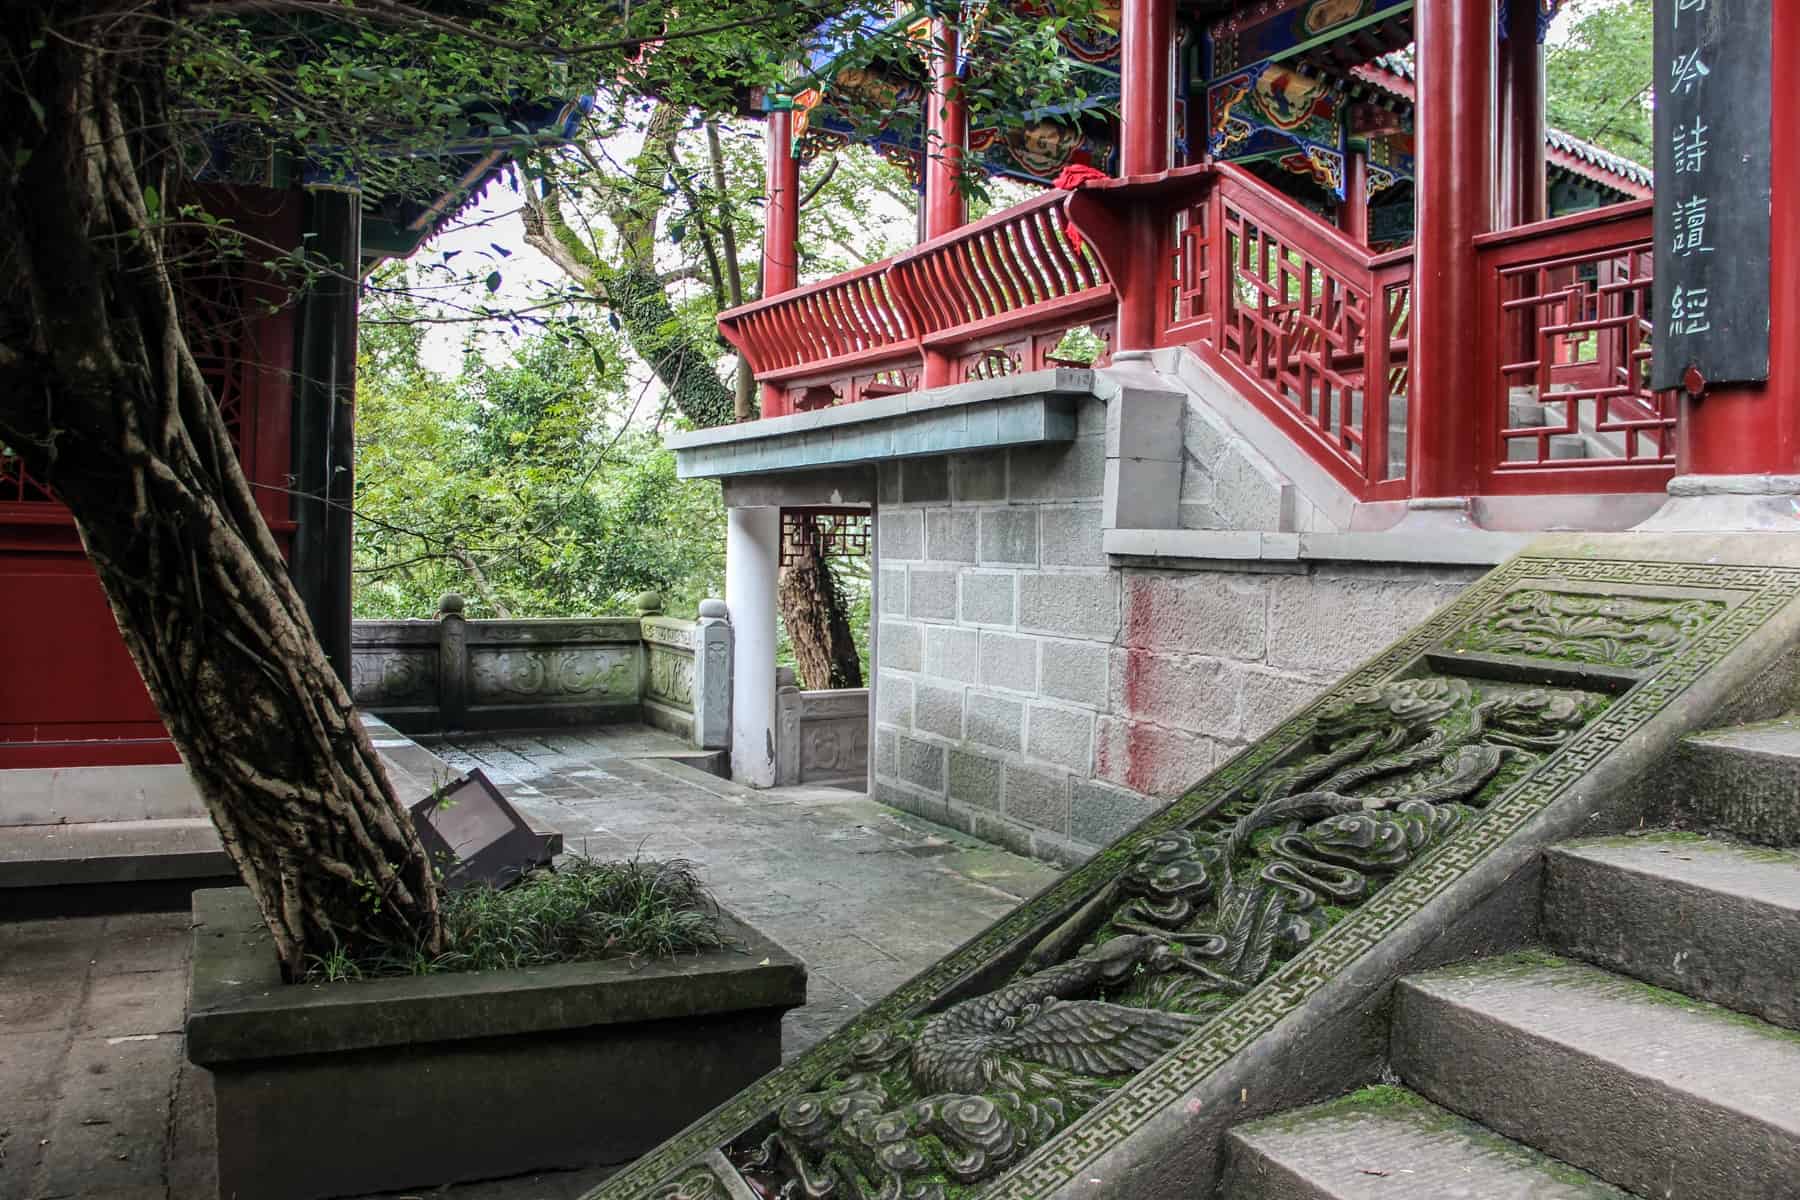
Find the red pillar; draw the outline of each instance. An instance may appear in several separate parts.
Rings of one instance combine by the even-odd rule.
[[[1508,228],[1543,220],[1548,216],[1545,135],[1547,123],[1543,48],[1537,38],[1538,0],[1510,0],[1508,35],[1501,48],[1499,74],[1500,151],[1501,155],[1498,228]]]
[[[1684,399],[1678,458],[1678,474],[1800,474],[1800,271],[1794,268],[1800,261],[1800,73],[1781,69],[1779,64],[1800,61],[1800,4],[1778,3],[1771,5],[1773,84],[1771,102],[1771,247],[1769,380],[1764,385],[1730,385],[1707,391],[1700,400]]]
[[[1476,422],[1487,416],[1487,407],[1479,403],[1471,330],[1479,337],[1479,284],[1474,269],[1472,238],[1489,230],[1493,214],[1496,45],[1497,0],[1419,0],[1415,11],[1417,68],[1415,224],[1416,229],[1411,338],[1412,386],[1409,469],[1414,497],[1467,496],[1476,490]]]
[[[1169,117],[1172,97],[1171,50],[1174,40],[1172,0],[1125,0],[1122,12],[1121,173],[1127,175],[1154,173],[1169,169],[1170,122]]]
[[[799,164],[793,153],[792,138],[792,112],[785,108],[768,113],[767,130],[766,205],[762,273],[762,295],[766,298],[791,290],[797,286],[798,274],[797,245],[798,232]]]
[[[1171,51],[1174,41],[1173,0],[1125,0],[1122,13],[1121,175],[1157,174],[1170,167],[1170,108],[1172,97]],[[1154,348],[1159,332],[1159,300],[1166,268],[1164,216],[1158,211],[1139,209],[1131,218],[1127,278],[1115,281],[1120,293],[1115,346],[1122,351]]]
[[[1366,246],[1368,242],[1367,163],[1366,150],[1353,145],[1346,152],[1343,184],[1345,197],[1338,209],[1338,225],[1340,230],[1359,243]]]
[[[967,222],[967,205],[960,183],[967,140],[967,109],[956,72],[958,36],[955,26],[942,18],[931,21],[928,60],[931,84],[927,99],[927,134],[924,149],[924,206],[923,239],[928,241],[956,230]],[[955,359],[939,350],[926,349],[922,356],[922,385],[928,388],[957,384]]]
[[[967,138],[967,110],[956,73],[958,34],[954,25],[942,19],[933,19],[931,26],[930,66],[932,87],[929,95],[925,170],[926,241],[964,226],[967,218],[966,200],[959,184]]]
[[[798,282],[799,163],[792,150],[792,111],[782,108],[769,111],[766,128],[766,200],[761,282],[761,295],[766,298],[795,289]],[[767,416],[783,415],[785,411],[785,391],[778,385],[765,383],[762,388],[762,415]]]

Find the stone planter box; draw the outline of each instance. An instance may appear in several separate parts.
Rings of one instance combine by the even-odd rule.
[[[602,961],[501,973],[469,973],[316,985],[283,985],[266,931],[245,888],[197,890],[186,1034],[188,1059],[211,1073],[215,1088],[220,1200],[306,1200],[630,1161],[780,1064],[782,1013],[805,1002],[805,967],[755,930],[724,914],[732,949],[656,962]]]

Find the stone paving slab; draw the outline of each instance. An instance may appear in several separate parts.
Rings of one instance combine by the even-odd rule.
[[[1046,867],[872,802],[859,792],[832,788],[745,789],[661,755],[688,751],[679,740],[649,728],[457,737],[433,748],[459,770],[479,765],[518,806],[564,833],[568,850],[611,856],[679,854],[694,861],[720,901],[809,963],[809,1003],[786,1017],[784,1052],[791,1058],[1058,876]],[[186,1064],[181,1034],[190,918],[185,912],[0,923],[0,1200],[214,1200],[212,1089],[207,1076]],[[396,1194],[461,1200],[575,1200],[605,1176],[587,1170]]]

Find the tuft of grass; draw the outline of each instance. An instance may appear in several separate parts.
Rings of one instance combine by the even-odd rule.
[[[313,959],[308,980],[330,982],[356,979],[471,971],[495,971],[616,957],[666,958],[725,946],[716,903],[699,880],[695,864],[679,859],[657,862],[638,859],[604,862],[576,857],[553,869],[536,871],[503,891],[485,885],[444,893],[440,903],[448,948],[434,957],[417,946],[391,946],[357,959],[340,952]]]

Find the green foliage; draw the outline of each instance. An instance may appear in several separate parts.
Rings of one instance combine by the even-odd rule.
[[[1567,7],[1565,19],[1570,21],[1565,40],[1546,54],[1548,123],[1637,162],[1650,165],[1654,159],[1652,119],[1653,79],[1653,0],[1582,0]]]
[[[472,616],[567,616],[630,612],[637,592],[663,591],[671,612],[690,611],[722,582],[723,513],[717,488],[675,478],[673,457],[635,406],[623,346],[608,330],[558,328],[520,341],[509,360],[495,363],[471,356],[456,379],[441,378],[419,363],[422,325],[368,323],[363,328],[359,375],[355,616],[429,618],[444,592],[464,593]]]
[[[505,970],[618,957],[667,958],[724,946],[717,907],[699,880],[694,865],[684,860],[603,862],[574,856],[553,870],[537,871],[503,891],[484,885],[444,893],[440,902],[448,948],[435,956],[416,946],[391,946],[376,954],[354,957],[340,950],[312,958],[308,978],[329,983],[386,976]]]

